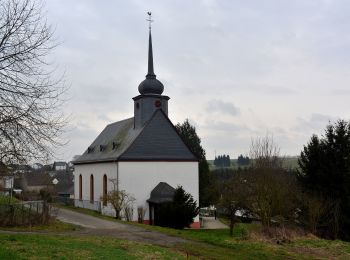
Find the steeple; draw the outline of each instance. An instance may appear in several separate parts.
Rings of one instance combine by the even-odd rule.
[[[149,35],[149,42],[148,59],[148,75],[147,73],[146,78],[156,78],[156,75],[154,73],[153,61],[153,57],[152,40],[151,32],[151,28],[150,26]]]
[[[162,110],[165,115],[168,115],[168,100],[170,99],[168,96],[162,95],[164,88],[163,84],[158,80],[157,80],[154,72],[153,55],[152,43],[151,24],[153,21],[151,18],[151,14],[152,13],[148,12],[149,17],[147,20],[149,23],[149,35],[148,58],[148,71],[145,80],[141,82],[138,88],[140,95],[133,98],[134,102],[134,128],[137,129],[143,127],[152,117],[157,110]]]
[[[151,16],[151,12],[148,12],[149,17],[150,18],[146,20],[149,21],[149,37],[148,58],[148,72],[145,80],[141,82],[138,88],[139,91],[141,95],[148,94],[156,94],[160,95],[163,93],[164,87],[162,83],[158,80],[156,79],[156,75],[154,74],[153,55],[152,41],[151,28],[151,24],[153,21]]]

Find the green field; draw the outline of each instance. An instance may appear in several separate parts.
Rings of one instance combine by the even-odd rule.
[[[54,232],[50,234],[0,234],[0,259],[116,259],[238,259],[350,259],[350,243],[339,241],[330,241],[317,238],[313,236],[307,236],[295,238],[286,243],[278,244],[274,241],[251,235],[253,231],[259,230],[259,225],[245,224],[237,224],[232,238],[227,229],[215,230],[176,230],[138,224],[152,230],[188,239],[190,241],[169,247],[164,247],[107,237],[99,237],[70,233],[63,235],[58,235]]]
[[[29,226],[24,226],[4,227],[0,227],[0,230],[13,231],[25,231],[34,232],[38,231],[51,232],[68,232],[80,230],[83,229],[79,226],[75,225],[59,221],[59,220],[54,219],[48,224]]]
[[[184,259],[185,255],[179,251],[166,248],[123,240],[108,238],[88,236],[66,236],[56,235],[10,234],[0,234],[0,259],[87,259]]]
[[[312,235],[296,237],[285,243],[278,245],[274,239],[269,239],[255,235],[259,233],[260,226],[256,224],[245,224],[241,223],[236,225],[233,233],[233,237],[229,236],[229,229],[205,230],[197,230],[189,229],[181,230],[152,226],[147,226],[146,228],[154,230],[171,235],[180,237],[195,241],[203,242],[203,244],[185,244],[180,247],[183,251],[186,251],[193,255],[207,256],[214,259],[246,259],[332,259],[336,258],[345,259],[350,259],[350,242],[334,241],[320,239]]]
[[[233,237],[229,236],[229,229],[207,230],[197,230],[191,229],[179,230],[130,222],[123,222],[123,223],[140,227],[150,230],[184,238],[192,242],[177,245],[171,248],[172,252],[182,256],[189,256],[190,259],[206,258],[213,259],[333,259],[337,258],[342,259],[350,259],[350,243],[341,241],[333,241],[321,239],[311,235],[305,236],[297,236],[293,238],[287,243],[279,244],[273,239],[267,239],[258,235],[262,226],[255,224],[244,224],[242,223],[235,225]],[[107,216],[103,216],[97,212],[86,209],[76,208],[70,208],[73,210],[101,218],[119,222],[121,221]],[[164,259],[161,255],[159,258]]]

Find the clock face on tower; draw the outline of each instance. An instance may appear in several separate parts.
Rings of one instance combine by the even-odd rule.
[[[160,100],[156,100],[155,103],[155,107],[159,108],[161,105],[161,101]]]

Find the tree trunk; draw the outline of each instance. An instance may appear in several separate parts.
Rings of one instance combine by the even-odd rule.
[[[230,235],[232,238],[233,234],[233,230],[235,223],[235,211],[231,211],[230,220]]]

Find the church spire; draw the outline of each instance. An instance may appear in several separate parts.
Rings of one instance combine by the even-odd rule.
[[[150,26],[149,35],[149,42],[148,59],[148,75],[147,73],[146,78],[156,78],[156,75],[154,74],[153,57],[152,40],[151,32],[151,28]]]
[[[156,94],[161,95],[164,89],[163,85],[160,81],[156,79],[156,75],[154,74],[153,55],[152,41],[151,28],[151,24],[153,21],[151,12],[147,12],[147,13],[149,17],[150,18],[146,19],[149,23],[149,36],[148,57],[148,72],[145,80],[141,82],[138,88],[140,94]]]
[[[154,78],[157,76],[154,74],[153,59],[153,53],[152,42],[151,27],[153,20],[152,21],[152,16],[151,12],[147,12],[147,14],[150,16],[148,17],[150,18],[146,19],[149,23],[149,41],[148,58],[148,73],[146,77],[149,78]]]

